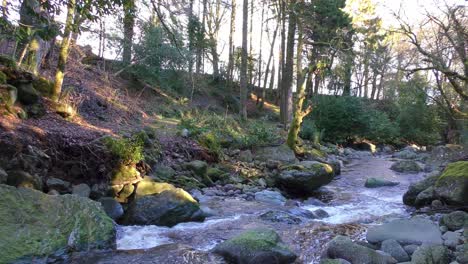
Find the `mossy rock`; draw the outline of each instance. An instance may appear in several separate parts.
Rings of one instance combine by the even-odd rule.
[[[435,190],[437,195],[448,204],[463,205],[468,204],[468,161],[458,161],[460,162],[451,163],[447,166],[441,175],[438,179],[435,185]]]
[[[12,186],[26,188],[34,189],[42,191],[43,184],[42,183],[42,179],[35,175],[32,175],[27,172],[19,170],[15,171],[9,171],[8,173],[7,184]]]
[[[65,258],[70,251],[85,251],[95,249],[109,249],[115,247],[115,231],[114,222],[106,214],[100,204],[85,198],[72,195],[61,195],[57,196],[49,195],[34,190],[0,185],[0,192],[3,196],[0,200],[0,253],[0,263],[35,263],[38,259],[49,257],[49,260]]]
[[[77,113],[76,114],[76,109],[71,105],[69,103],[59,102],[57,103],[55,103],[54,106],[55,112],[64,118],[73,118]]]
[[[35,78],[34,79],[32,84],[34,88],[35,89],[43,96],[47,97],[51,97],[53,93],[54,87],[54,82],[40,76]]]
[[[282,243],[281,239],[277,233],[274,230],[261,228],[246,231],[235,237],[220,244],[215,247],[214,252],[223,256],[228,262],[233,263],[293,263],[297,257],[286,245]]]
[[[136,196],[137,198],[149,195],[153,195],[162,193],[164,191],[177,189],[172,184],[157,182],[155,182],[152,178],[148,177],[145,177],[144,179],[137,184],[136,192]]]
[[[0,103],[4,103],[5,104],[9,107],[13,106],[16,102],[18,97],[18,92],[16,88],[16,87],[7,84],[1,85],[0,83]]]
[[[211,167],[213,168],[208,168],[207,173],[208,177],[213,181],[215,182],[219,181],[224,183],[225,182],[229,181],[230,175],[230,174],[218,168],[217,168]]]
[[[30,105],[34,104],[38,102],[40,98],[40,94],[34,88],[31,82],[25,82],[21,81],[16,83],[15,86],[17,88],[18,94],[18,100],[25,105]]]
[[[132,184],[141,181],[140,172],[133,166],[120,164],[114,171],[111,178],[111,185],[119,185]]]

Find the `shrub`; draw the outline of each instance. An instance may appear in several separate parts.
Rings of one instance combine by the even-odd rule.
[[[143,151],[144,147],[144,142],[142,138],[138,135],[131,138],[122,138],[116,139],[118,138],[107,137],[104,139],[104,143],[108,149],[113,155],[119,159],[120,163],[128,165],[135,164],[144,159]]]

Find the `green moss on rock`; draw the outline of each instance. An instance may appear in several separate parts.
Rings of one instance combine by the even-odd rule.
[[[108,217],[99,204],[88,199],[72,195],[50,196],[34,190],[13,187],[0,184],[0,192],[3,196],[0,200],[0,253],[0,263],[8,263],[19,261],[26,263],[32,263],[34,258],[47,256],[64,257],[68,252],[95,249],[114,248],[115,234],[114,222]]]
[[[38,76],[40,77],[36,77],[33,81],[33,86],[40,94],[44,96],[49,97],[53,94],[54,84],[54,82],[48,80],[48,79]]]
[[[437,181],[435,185],[435,189],[436,193],[441,199],[450,204],[459,204],[463,205],[468,204],[468,161],[460,161],[453,163],[449,164],[443,172]]]
[[[111,185],[122,185],[132,183],[134,183],[140,180],[141,180],[139,171],[133,166],[129,166],[121,164],[114,170],[111,181]]]
[[[5,73],[1,71],[0,72],[0,85],[6,84],[7,82],[7,77]]]

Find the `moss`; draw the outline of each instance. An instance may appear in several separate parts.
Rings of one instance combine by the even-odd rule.
[[[62,256],[72,250],[102,249],[112,247],[115,236],[114,223],[106,214],[98,203],[73,195],[51,196],[35,191],[27,189],[18,189],[4,185],[0,185],[0,192],[2,196],[0,203],[0,218],[3,222],[0,226],[0,263],[9,263],[21,260],[25,263],[32,263],[35,256],[40,257],[53,255]]]
[[[17,67],[15,60],[12,58],[4,55],[0,55],[0,64],[5,66],[9,68],[16,69]]]
[[[468,161],[461,161],[453,163],[452,163],[448,165],[440,177],[438,181],[438,182],[444,179],[445,178],[460,177],[464,177],[468,179]]]
[[[140,178],[140,174],[137,169],[133,166],[126,165],[122,164],[120,164],[114,171],[111,181],[112,186],[113,185],[120,185],[130,183],[132,183]]]
[[[5,73],[1,71],[0,72],[0,85],[6,84],[7,82],[7,77]]]
[[[143,148],[144,150],[144,144],[143,140],[139,137],[125,138],[117,139],[119,138],[106,137],[104,139],[104,143],[111,153],[123,164],[129,165],[130,164],[135,164],[144,159]]]
[[[51,97],[53,93],[54,87],[54,82],[47,79],[43,77],[38,77],[33,80],[33,87],[43,96],[47,97]]]
[[[239,246],[244,247],[249,250],[256,251],[268,250],[275,246],[281,240],[277,233],[272,230],[268,229],[257,229],[253,230],[250,230],[243,233],[226,242],[231,244]]]

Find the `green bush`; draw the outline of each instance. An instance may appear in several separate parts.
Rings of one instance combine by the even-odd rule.
[[[128,165],[135,164],[144,159],[143,151],[144,149],[144,141],[142,137],[138,134],[130,138],[116,138],[108,137],[104,138],[104,144],[113,155],[118,158],[120,163]]]

